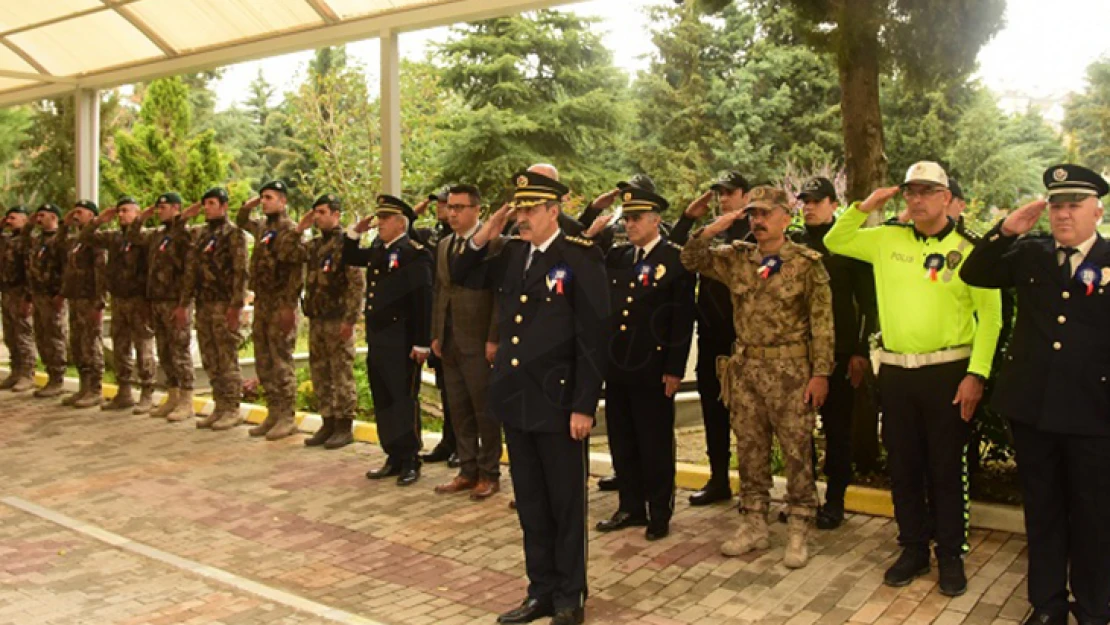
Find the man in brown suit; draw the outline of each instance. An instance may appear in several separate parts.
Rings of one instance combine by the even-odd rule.
[[[496,349],[497,337],[493,296],[484,271],[471,272],[460,284],[451,279],[451,262],[461,253],[466,242],[479,228],[478,216],[481,200],[478,189],[471,185],[457,185],[450,189],[445,209],[453,234],[442,239],[437,246],[432,349],[443,362],[448,400],[452,408],[452,425],[456,434],[460,471],[454,479],[434,489],[441,494],[469,491],[471,500],[484,500],[499,491],[500,467],[502,444],[500,424],[489,416],[486,408],[491,362]]]

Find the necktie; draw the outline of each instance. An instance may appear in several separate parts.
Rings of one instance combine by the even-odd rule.
[[[456,235],[455,234],[452,240],[452,244],[450,250],[450,257],[453,257],[459,254],[462,248],[463,240],[460,236]]]
[[[1070,258],[1079,251],[1072,247],[1061,247],[1057,249],[1062,255],[1063,260],[1061,266],[1061,274],[1064,281],[1066,283],[1070,281],[1072,277],[1072,270]]]
[[[526,263],[524,275],[524,279],[527,280],[530,276],[530,271],[543,254],[539,248],[533,248],[531,253]]]
[[[637,247],[635,258],[634,265],[639,265],[644,260],[645,254],[645,249]]]

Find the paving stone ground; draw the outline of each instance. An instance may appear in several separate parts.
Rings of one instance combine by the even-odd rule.
[[[462,496],[436,496],[431,488],[452,474],[442,465],[426,466],[423,480],[409,489],[364,479],[363,472],[384,460],[376,446],[358,444],[336,452],[303,448],[301,435],[274,443],[250,439],[245,428],[219,433],[141,416],[72,409],[3,392],[0,397],[0,502],[0,625],[218,623],[250,625],[338,622],[324,614],[306,612],[232,583],[223,582],[53,522],[11,503],[22,500],[130,541],[329,608],[387,624],[488,624],[522,599],[526,587],[518,520],[507,506],[512,494],[506,470],[503,494],[478,504]],[[770,551],[736,559],[720,557],[717,546],[732,533],[737,519],[734,507],[689,508],[680,492],[670,538],[649,544],[638,531],[590,535],[588,623],[825,625],[860,624],[1016,625],[1027,612],[1025,538],[1000,532],[973,531],[967,564],[971,587],[965,596],[949,600],[936,591],[936,572],[900,590],[881,586],[882,573],[896,553],[892,520],[854,514],[840,530],[816,535],[811,542],[812,561],[796,572],[781,566],[785,526],[776,525]],[[617,498],[590,487],[590,524],[613,513]]]

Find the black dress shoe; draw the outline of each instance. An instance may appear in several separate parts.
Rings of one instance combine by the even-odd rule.
[[[606,492],[619,490],[619,483],[617,475],[614,474],[598,479],[598,487],[600,491],[604,491]]]
[[[825,530],[832,530],[837,528],[844,523],[844,508],[842,503],[833,503],[827,502],[818,509],[815,524],[818,529]]]
[[[611,518],[598,522],[595,527],[598,531],[605,532],[609,532],[636,526],[642,527],[648,525],[648,520],[643,517],[636,517],[624,511],[616,511]]]
[[[717,483],[710,481],[701,489],[690,495],[689,502],[691,506],[703,506],[722,501],[727,501],[731,500],[732,495],[730,487],[728,483]]]
[[[895,587],[902,587],[911,583],[915,578],[929,573],[930,569],[929,553],[927,549],[911,548],[905,548],[897,561],[884,573],[884,585]]]
[[[584,608],[579,607],[575,608],[566,608],[557,610],[551,622],[551,625],[581,625],[584,621]]]
[[[498,616],[497,622],[504,625],[528,623],[541,618],[552,616],[555,612],[553,607],[550,602],[543,601],[529,597],[520,606]]]
[[[457,454],[458,453],[451,453],[449,458],[447,460],[447,464],[449,468],[458,468],[461,466],[461,462]]]
[[[397,478],[397,486],[408,486],[417,482],[420,476],[420,466],[417,464],[406,466],[401,469]]]
[[[1068,621],[1068,617],[1066,612],[1062,613],[1054,613],[1043,610],[1034,609],[1032,613],[1025,620],[1022,625],[1067,625]]]
[[[964,569],[962,556],[945,556],[938,558],[938,586],[940,594],[951,597],[957,597],[963,595],[967,589],[967,581]]]
[[[645,538],[649,541],[657,541],[669,536],[669,523],[657,523],[651,522],[648,526],[645,532]]]
[[[455,454],[442,445],[438,445],[429,453],[420,455],[421,460],[428,463],[434,463],[447,461]]]
[[[385,464],[378,469],[372,469],[366,473],[366,477],[373,480],[382,479],[398,475],[401,473],[401,465],[388,459]]]

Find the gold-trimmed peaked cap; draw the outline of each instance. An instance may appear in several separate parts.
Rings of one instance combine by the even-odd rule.
[[[1043,175],[1043,181],[1048,192],[1048,200],[1069,201],[1059,196],[1072,196],[1068,199],[1080,199],[1090,196],[1101,197],[1110,192],[1110,184],[1098,173],[1090,169],[1075,164],[1060,164],[1048,168]]]
[[[668,201],[655,193],[646,189],[629,185],[622,190],[619,196],[622,202],[622,214],[636,214],[650,212],[663,212],[670,206]]]
[[[514,187],[513,204],[515,208],[526,208],[550,201],[558,201],[569,192],[569,187],[556,180],[539,173],[527,171],[520,171],[513,176],[512,183]]]
[[[402,199],[388,194],[382,194],[377,196],[377,200],[376,215],[402,215],[406,217],[411,221],[415,220],[416,216],[412,207]]]

